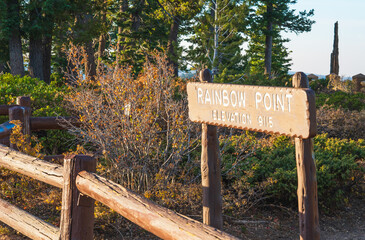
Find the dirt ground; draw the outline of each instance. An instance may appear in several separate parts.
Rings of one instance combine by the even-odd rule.
[[[231,227],[236,226],[236,230],[231,233],[243,239],[257,240],[262,239],[299,239],[299,230],[297,213],[289,209],[277,209],[273,208],[273,212],[265,211],[262,216],[252,218],[241,221],[243,224],[238,225],[236,220],[231,221]],[[348,207],[344,208],[333,213],[324,214],[320,214],[320,219],[321,239],[326,240],[365,240],[365,199],[351,199]],[[239,225],[242,233],[239,233]]]
[[[224,231],[228,232],[242,239],[254,240],[269,239],[275,240],[278,239],[282,240],[287,239],[299,239],[299,231],[297,213],[290,209],[283,207],[273,206],[269,206],[264,210],[257,210],[251,211],[250,215],[244,218],[240,219],[233,218],[228,216],[224,216]],[[345,208],[332,213],[320,214],[320,218],[321,240],[365,240],[365,198],[359,199],[351,199],[349,205]],[[131,239],[158,239],[158,238],[141,229],[137,226],[131,223],[126,220],[122,228],[117,231],[126,230],[119,233],[115,232],[111,235],[107,233],[103,234],[97,233],[95,239],[100,239],[111,240],[120,239],[124,240]],[[28,239],[18,234],[14,234],[10,236],[0,236],[0,240],[13,240]],[[191,216],[199,220],[199,216]]]

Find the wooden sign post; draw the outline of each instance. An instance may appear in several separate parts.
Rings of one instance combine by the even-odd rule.
[[[300,240],[316,240],[320,239],[319,218],[318,209],[317,188],[316,169],[313,148],[313,139],[311,138],[306,139],[296,138],[295,139],[296,161],[297,165],[298,187],[297,191],[298,201],[299,220],[300,236]],[[309,82],[307,76],[301,72],[297,72],[293,77],[292,82],[294,88],[309,88]]]
[[[298,180],[298,196],[300,227],[300,239],[319,239],[318,209],[316,171],[313,156],[313,143],[311,138],[317,134],[316,123],[315,95],[308,85],[308,81],[304,73],[296,73],[293,79],[293,88],[221,84],[212,84],[210,70],[206,69],[200,72],[201,83],[190,82],[187,86],[190,121],[202,123],[202,157],[201,161],[203,192],[203,222],[220,229],[222,225],[221,178],[220,171],[219,148],[216,126],[229,127],[247,130],[278,134],[295,137]]]
[[[203,223],[217,228],[221,230],[223,226],[222,213],[221,181],[221,172],[220,161],[219,144],[216,126],[212,126],[204,123],[202,125],[202,141],[201,164],[201,170],[203,193]],[[209,69],[206,69],[200,72],[200,82],[212,82],[212,75]]]

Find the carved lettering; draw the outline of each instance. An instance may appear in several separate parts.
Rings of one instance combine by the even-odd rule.
[[[314,136],[316,133],[315,125],[310,123],[315,120],[315,111],[314,94],[312,90],[308,89],[300,89],[273,87],[266,87],[224,84],[206,83],[188,83],[189,116],[192,121],[210,124],[220,126],[228,126],[236,128],[258,131],[279,133],[294,136],[306,138]]]

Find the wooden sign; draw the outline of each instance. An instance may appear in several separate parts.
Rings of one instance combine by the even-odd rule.
[[[240,129],[270,133],[274,133],[303,138],[308,138],[316,135],[315,98],[314,92],[310,89],[303,89],[272,87],[241,85],[206,83],[200,83],[192,82],[187,85],[189,108],[189,117],[191,121],[212,125],[236,128]]]

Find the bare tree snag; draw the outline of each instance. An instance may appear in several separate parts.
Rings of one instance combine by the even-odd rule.
[[[311,138],[306,139],[296,138],[295,139],[296,159],[297,165],[298,187],[297,191],[298,199],[299,220],[300,234],[300,240],[316,240],[320,239],[319,217],[318,210],[317,188],[316,169],[313,148],[313,139]],[[293,77],[292,85],[296,88],[308,88],[309,84],[307,76],[301,72],[297,72]]]
[[[47,162],[14,150],[6,146],[0,145],[0,166],[4,167],[8,169],[22,174],[46,183],[57,187],[62,188],[63,186],[63,166],[56,164]]]
[[[64,161],[64,181],[62,197],[62,203],[61,222],[60,226],[61,232],[61,240],[93,240],[94,213],[94,204],[95,200],[80,193],[76,186],[76,177],[79,172],[84,170],[92,172],[96,172],[96,161],[93,157],[82,155],[72,155],[66,157]]]
[[[197,240],[237,239],[237,238],[210,226],[201,223],[197,221],[174,212],[166,208],[160,206],[142,197],[128,189],[111,181],[92,173],[81,171],[76,178],[76,184],[81,193],[85,194],[104,204],[117,212],[126,218],[148,231],[163,239],[189,240]]]
[[[203,223],[217,228],[221,230],[223,226],[222,213],[221,181],[221,168],[220,164],[219,143],[217,133],[217,127],[205,124],[202,124],[202,141],[201,164],[201,170],[203,193]],[[200,72],[200,82],[212,82],[212,75],[209,69],[205,69]]]
[[[330,73],[334,73],[337,75],[339,75],[339,47],[338,42],[339,44],[338,29],[338,22],[336,22],[334,28],[334,37],[333,50],[331,54],[331,58]]]
[[[52,240],[59,239],[60,232],[58,228],[36,217],[17,207],[12,205],[4,200],[0,199],[0,221],[4,222],[4,223],[28,237],[35,240]]]

